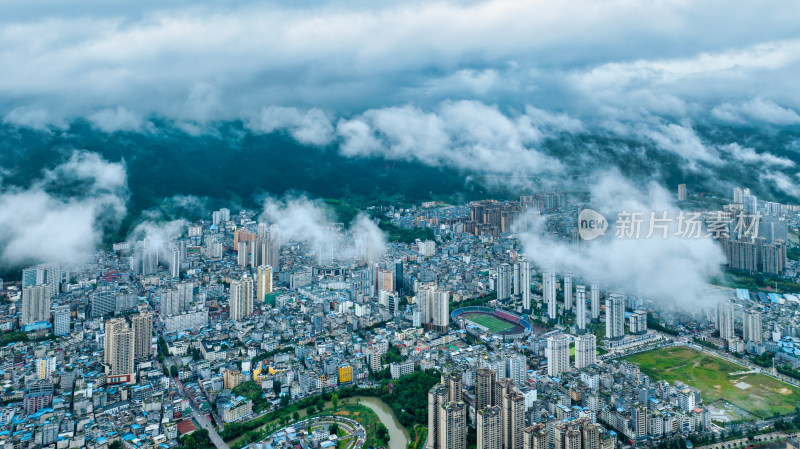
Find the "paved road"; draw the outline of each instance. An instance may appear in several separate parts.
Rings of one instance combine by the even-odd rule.
[[[199,412],[194,405],[190,401],[190,406],[192,410],[195,421],[199,423],[202,428],[208,431],[210,439],[213,442],[217,449],[229,449],[228,445],[226,444],[216,431],[214,427],[208,420],[205,415]]]

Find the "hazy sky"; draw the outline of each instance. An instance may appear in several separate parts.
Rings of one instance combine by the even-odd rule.
[[[728,193],[732,182],[716,175],[747,172],[746,182],[800,199],[797,164],[800,160],[800,1],[655,0],[475,1],[198,2],[0,1],[0,119],[4,126],[34,128],[46,133],[63,129],[76,119],[86,119],[100,133],[133,132],[157,135],[164,123],[194,134],[212,133],[217,121],[241,120],[249,133],[287,133],[303,145],[327,146],[347,157],[375,156],[493,174],[536,175],[557,184],[602,173],[592,191],[599,202],[614,197],[605,186],[624,186],[642,208],[671,209],[672,186],[659,185],[664,171],[678,170]],[[0,263],[53,259],[69,260],[74,253],[85,253],[98,243],[108,210],[121,217],[128,193],[125,165],[76,151],[69,161],[45,173],[27,190],[4,188],[0,194],[0,222],[12,230],[1,243]],[[684,242],[653,243],[644,260],[638,246],[618,246],[587,256],[601,272],[614,262],[621,266],[605,282],[664,289],[677,277],[696,289],[720,261],[719,249],[705,242],[690,251]],[[774,135],[790,130],[778,148],[707,138],[698,126],[739,125]],[[525,248],[535,262],[577,271],[569,259],[549,260],[542,255],[562,251],[558,245],[529,234]],[[51,230],[23,227],[41,214],[70,237],[57,245],[30,246]],[[56,182],[79,181],[90,186],[83,198],[58,196]],[[271,205],[305,218],[317,210],[283,200]],[[579,142],[558,154],[546,145],[549,138],[565,138]],[[360,246],[381,247],[381,236],[366,225]],[[625,165],[638,165],[649,169],[634,183],[624,179]],[[663,261],[687,268],[695,277],[660,269]],[[605,146],[586,137],[611,137]],[[626,269],[631,264],[649,269]],[[583,275],[600,276],[590,269]]]
[[[530,106],[608,121],[638,119],[652,115],[676,117],[706,117],[729,122],[800,123],[800,97],[794,83],[800,60],[800,4],[793,1],[734,2],[724,1],[514,1],[497,0],[465,2],[241,2],[115,2],[0,2],[0,112],[9,122],[33,124],[59,123],[77,116],[92,117],[104,128],[139,128],[144,118],[155,115],[193,122],[251,117],[266,106],[317,108],[330,115],[354,115],[368,109],[410,105],[425,109],[447,100],[474,100],[499,105],[506,114]]]

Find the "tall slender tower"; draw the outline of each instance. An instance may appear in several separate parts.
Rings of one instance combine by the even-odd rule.
[[[579,333],[585,332],[586,328],[586,297],[585,286],[580,285],[576,287],[576,326]]]
[[[476,371],[475,406],[475,410],[480,410],[493,405],[499,405],[493,403],[494,397],[495,380],[497,375],[495,371],[485,368],[478,368]]]
[[[530,264],[527,260],[523,258],[518,263],[520,267],[519,271],[520,275],[519,287],[520,289],[519,293],[521,296],[523,310],[531,310],[531,290],[530,286],[531,276]]]
[[[621,295],[615,294],[610,294],[606,300],[606,339],[619,339],[623,337],[625,332],[624,317],[625,308],[624,307],[624,301]]]
[[[508,300],[511,296],[512,279],[511,265],[504,263],[498,267],[497,276],[497,284],[496,289],[497,295],[497,299],[501,301]]]
[[[273,284],[272,267],[268,265],[262,265],[258,267],[257,276],[257,301],[263,302],[267,294],[272,294]]]
[[[565,274],[563,280],[564,307],[564,310],[568,312],[572,310],[573,301],[572,274]]]
[[[134,358],[138,360],[148,359],[152,354],[152,347],[151,343],[153,324],[153,316],[152,312],[147,312],[134,315],[131,319],[135,337]]]
[[[556,276],[554,271],[546,271],[543,275],[543,292],[544,300],[547,306],[547,312],[549,320],[555,321],[557,318],[556,289]]]
[[[720,334],[720,338],[727,341],[729,339],[735,337],[734,326],[734,317],[735,305],[729,302],[719,304],[718,309],[718,314],[717,323]]]
[[[591,282],[591,289],[590,293],[591,297],[591,318],[593,323],[598,323],[600,315],[600,291],[599,286],[597,282]]]

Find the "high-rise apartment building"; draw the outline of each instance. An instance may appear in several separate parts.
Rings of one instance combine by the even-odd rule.
[[[53,331],[55,335],[60,336],[68,335],[70,332],[71,314],[69,305],[62,305],[60,306],[53,307]]]
[[[763,339],[762,332],[761,312],[756,310],[750,310],[744,313],[743,322],[743,338],[745,342],[762,343]]]
[[[624,336],[625,330],[625,309],[624,300],[622,296],[618,294],[610,294],[606,300],[606,339],[620,339]]]
[[[467,409],[464,402],[458,402],[452,401],[442,405],[439,415],[439,449],[466,449],[467,419]]]
[[[134,359],[135,347],[135,331],[129,327],[123,318],[113,318],[105,321],[105,340],[104,363],[108,366],[106,374],[107,383],[111,384],[120,383],[133,383],[135,380]]]
[[[95,291],[90,294],[90,314],[92,318],[99,318],[114,314],[116,307],[116,293],[113,288],[106,286],[100,286]]]
[[[596,363],[596,337],[592,334],[583,334],[575,338],[575,368],[580,369],[585,368],[595,363]]]
[[[428,284],[419,288],[417,296],[418,307],[420,312],[421,321],[424,328],[441,332],[446,332],[449,325],[449,321],[450,313],[449,309],[450,299],[450,291],[440,288],[433,284]]]
[[[519,266],[519,280],[517,283],[519,290],[514,293],[520,295],[522,303],[523,310],[531,310],[531,271],[530,264],[524,257],[518,261],[517,265]]]
[[[22,309],[21,324],[24,325],[49,320],[50,312],[50,291],[47,285],[43,284],[29,287],[23,287],[22,294]]]
[[[557,319],[556,288],[556,274],[552,271],[547,271],[543,273],[542,286],[543,284],[543,299],[547,308],[547,315],[550,320],[554,321]]]
[[[272,267],[268,265],[260,265],[257,270],[257,301],[262,302],[265,300],[266,295],[272,294],[273,288],[273,280]]]
[[[131,316],[131,321],[135,336],[134,357],[137,360],[144,360],[149,359],[153,352],[151,343],[153,330],[153,312],[146,312]]]
[[[229,318],[232,320],[240,320],[250,315],[253,311],[253,278],[245,278],[240,280],[234,280],[230,285],[229,308]]]
[[[476,373],[475,402],[475,410],[481,410],[492,405],[498,405],[493,403],[494,397],[495,382],[497,374],[496,371],[485,368],[477,368]]]
[[[552,377],[558,376],[562,373],[570,371],[570,359],[569,355],[570,337],[565,334],[556,334],[547,338],[546,356],[548,361],[548,375]]]
[[[597,282],[592,282],[590,288],[591,304],[591,319],[593,323],[599,322],[601,305],[600,302],[600,291],[599,286]]]
[[[564,306],[564,310],[568,312],[572,310],[573,306],[573,297],[572,278],[572,274],[566,274],[563,278],[563,284]]]
[[[586,328],[586,295],[585,286],[580,285],[576,287],[576,327],[579,333],[585,332]]]
[[[545,424],[541,423],[536,423],[531,426],[524,429],[523,432],[523,449],[549,449],[548,433]]]
[[[647,333],[647,315],[646,311],[642,310],[636,310],[630,314],[629,321],[629,329],[631,334],[637,335],[641,335]]]
[[[477,444],[477,449],[501,449],[502,432],[501,429],[501,411],[499,406],[490,406],[485,408],[481,409],[476,412]]]
[[[726,302],[719,304],[717,310],[717,324],[720,334],[720,339],[727,341],[727,340],[735,337],[734,319],[735,317],[735,305],[732,303],[726,301]]]
[[[679,184],[678,187],[677,195],[677,199],[679,202],[686,201],[687,197],[686,184]]]
[[[497,300],[504,301],[510,299],[511,297],[512,278],[511,267],[508,263],[503,263],[498,267],[497,274],[497,286],[496,284]]]

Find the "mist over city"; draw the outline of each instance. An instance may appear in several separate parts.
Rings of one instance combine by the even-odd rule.
[[[0,2],[0,434],[3,448],[182,449],[779,449],[800,447],[800,90],[800,4],[793,2],[659,1],[366,1],[34,2]]]

